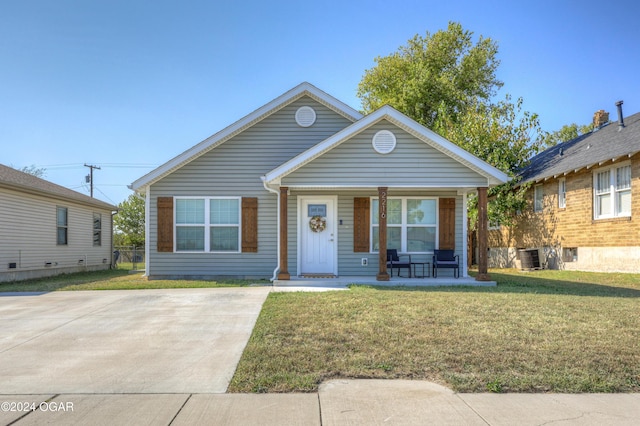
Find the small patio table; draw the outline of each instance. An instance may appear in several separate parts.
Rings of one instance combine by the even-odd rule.
[[[430,262],[411,262],[411,263],[413,270],[413,276],[416,278],[425,278],[430,276]],[[416,267],[417,265],[421,265],[422,269],[422,275],[418,275],[416,272]],[[426,269],[427,273],[425,276],[425,264],[427,267]]]

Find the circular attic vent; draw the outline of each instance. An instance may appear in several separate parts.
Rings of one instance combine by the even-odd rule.
[[[302,106],[296,111],[295,115],[295,119],[297,124],[302,127],[309,127],[315,123],[316,119],[316,114],[313,108],[306,106]]]
[[[396,145],[396,138],[394,134],[390,131],[386,130],[381,130],[374,135],[372,140],[372,144],[375,151],[381,154],[386,154],[391,153],[395,149]]]

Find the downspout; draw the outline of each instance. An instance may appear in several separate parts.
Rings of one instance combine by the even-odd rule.
[[[276,268],[274,269],[272,278],[269,280],[273,283],[277,278],[280,267],[279,260],[280,262],[280,231],[279,233],[280,225],[280,200],[279,191],[275,189],[269,187],[266,181],[266,177],[262,175],[261,179],[263,183],[264,188],[268,191],[272,193],[276,194],[277,206],[277,212],[276,216],[277,224],[277,253]]]

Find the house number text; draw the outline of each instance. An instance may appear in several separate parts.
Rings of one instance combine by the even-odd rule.
[[[386,218],[387,206],[387,192],[385,191],[381,191],[379,195],[380,195],[380,199],[379,208],[380,209],[379,214],[380,218]]]

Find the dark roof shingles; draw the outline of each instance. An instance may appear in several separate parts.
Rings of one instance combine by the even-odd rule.
[[[0,164],[0,186],[3,184],[16,188],[38,192],[44,195],[49,195],[82,203],[105,209],[116,210],[115,206],[61,186],[48,181],[14,169],[10,167]]]
[[[558,144],[548,149],[532,158],[529,165],[522,170],[520,174],[523,181],[534,181],[566,173],[606,161],[632,155],[640,151],[640,112],[624,119],[625,127],[619,131],[617,122],[611,122],[598,130],[582,135],[575,139]]]

